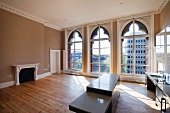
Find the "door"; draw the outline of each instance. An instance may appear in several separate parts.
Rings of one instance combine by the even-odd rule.
[[[51,73],[56,73],[56,72],[60,73],[60,51],[57,50],[53,51],[55,50],[51,50],[50,53],[50,65],[51,63],[50,67],[51,66],[50,70],[51,68]]]
[[[52,73],[56,73],[57,71],[57,56],[56,52],[52,52]]]

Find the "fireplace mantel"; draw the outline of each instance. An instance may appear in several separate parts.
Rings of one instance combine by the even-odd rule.
[[[28,68],[35,68],[34,75],[34,80],[37,80],[37,76],[38,66],[40,63],[33,63],[31,64],[21,64],[13,65],[11,66],[15,67],[15,83],[16,85],[20,85],[19,80],[19,74],[21,69]]]

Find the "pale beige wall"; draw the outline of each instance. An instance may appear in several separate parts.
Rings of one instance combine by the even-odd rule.
[[[154,35],[155,37],[157,33],[158,34],[160,31],[160,14],[155,14],[154,17],[154,29],[155,33],[154,31]]]
[[[169,11],[170,5],[170,0],[166,5],[161,12],[162,13],[156,14],[154,16],[154,36],[156,39],[156,35],[160,32],[162,31],[160,30],[162,30],[166,27],[170,25],[170,15]],[[154,46],[156,45],[156,41],[155,39]]]
[[[61,32],[48,27],[44,27],[44,72],[49,72],[50,70],[50,66],[49,68],[50,64],[50,49],[59,50],[61,50]]]
[[[44,25],[34,21],[25,18],[9,12],[0,9],[0,83],[6,82],[15,80],[14,79],[14,70],[12,67],[13,64],[37,63],[40,63],[38,71],[38,74],[43,74],[44,72],[44,68],[46,68],[49,63],[49,56],[48,50],[51,49],[61,49],[60,44],[60,40],[61,36],[59,31],[44,27]],[[57,39],[54,38],[56,37]]]
[[[166,27],[170,25],[170,0],[163,9],[160,14],[160,31]]]
[[[113,49],[112,53],[113,59],[113,63],[112,61],[113,65],[113,69],[112,69],[114,74],[118,74],[118,70],[117,72],[118,68],[117,66],[118,66],[117,62],[118,64],[118,57],[117,59],[118,50],[117,52],[118,47],[116,46],[118,46],[117,41],[118,40],[117,33],[117,21],[115,22],[113,22],[113,45],[112,43]]]
[[[84,37],[83,48],[83,62],[82,60],[83,66],[83,71],[87,73],[88,69],[88,44],[87,46],[88,42],[88,41],[87,37],[88,39],[87,34],[87,27],[84,27],[84,35],[83,39]]]
[[[61,31],[61,66],[61,70],[63,70],[63,51],[62,50],[65,50],[65,32],[63,31]]]
[[[154,39],[155,37],[154,43],[154,47],[156,44],[156,36],[160,31],[160,14],[155,14],[154,17]]]

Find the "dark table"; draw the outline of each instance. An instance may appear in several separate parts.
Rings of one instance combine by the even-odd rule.
[[[115,111],[117,104],[118,99],[120,94],[119,89],[115,88],[116,85],[120,75],[112,74],[104,74],[94,81],[87,86],[87,92],[85,92],[75,100],[69,105],[69,110],[79,113],[112,113]],[[112,106],[113,103],[113,108]],[[114,111],[111,110],[113,109]]]

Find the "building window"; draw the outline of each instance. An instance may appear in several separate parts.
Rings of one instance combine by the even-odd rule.
[[[73,70],[82,70],[82,34],[81,36],[80,32],[76,31],[74,31],[69,35],[68,42],[68,69]]]
[[[101,75],[103,73],[110,73],[110,37],[108,32],[104,27],[100,26],[99,26],[95,29],[94,30],[91,35],[90,42],[90,72],[95,73]]]
[[[121,73],[126,74],[130,74],[134,76],[137,75],[142,75],[149,71],[149,44],[148,31],[145,25],[142,23],[136,20],[133,20],[127,24],[123,30],[122,34],[121,45]],[[133,58],[133,62],[128,62],[129,60],[129,56],[132,56]],[[132,42],[132,47],[129,47],[129,41]],[[129,51],[129,50],[133,52],[131,53],[127,53],[124,51]],[[144,61],[142,63],[141,59],[143,56]],[[129,67],[131,68],[126,68]]]

